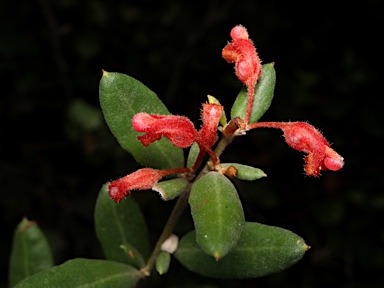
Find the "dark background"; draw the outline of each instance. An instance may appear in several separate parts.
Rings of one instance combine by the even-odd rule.
[[[246,26],[264,63],[276,62],[277,80],[274,102],[262,120],[269,121],[307,120],[320,129],[346,161],[345,167],[337,172],[324,172],[320,178],[310,178],[303,175],[302,155],[286,146],[278,130],[254,131],[229,147],[222,159],[261,167],[268,175],[266,179],[251,184],[237,183],[248,220],[286,228],[302,236],[312,248],[297,265],[281,273],[262,278],[237,281],[220,281],[199,277],[181,268],[175,259],[168,275],[153,281],[150,287],[178,287],[189,284],[212,285],[208,287],[384,287],[384,228],[381,224],[384,214],[382,135],[381,72],[383,17],[383,1],[337,2],[312,1],[301,4],[289,1],[114,1],[37,0],[33,1],[3,1],[0,7],[0,62],[1,84],[0,109],[0,217],[2,222],[0,235],[1,286],[6,286],[8,261],[14,229],[24,216],[37,221],[48,238],[53,250],[56,265],[74,257],[103,258],[93,227],[93,209],[99,188],[107,181],[125,175],[137,167],[131,157],[121,149],[105,125],[98,103],[98,85],[102,69],[125,73],[138,79],[158,94],[174,114],[187,115],[199,126],[199,108],[208,93],[220,99],[228,112],[241,86],[233,73],[233,67],[221,59],[221,50],[230,39],[229,32],[237,23]],[[157,238],[174,203],[164,203],[152,192],[136,192],[133,196],[140,202],[147,219],[153,242]],[[177,231],[183,233],[191,229],[190,219],[187,212]]]

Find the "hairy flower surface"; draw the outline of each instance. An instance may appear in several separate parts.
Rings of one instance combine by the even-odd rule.
[[[199,145],[205,149],[209,149],[213,146],[217,139],[217,129],[221,116],[223,112],[223,106],[216,104],[212,104],[204,103],[203,106],[201,115],[203,124],[197,135],[196,141]]]
[[[278,128],[283,130],[286,143],[292,148],[309,154],[304,159],[306,163],[304,169],[307,175],[312,176],[318,176],[321,170],[330,169],[328,170],[336,171],[342,168],[344,164],[343,156],[341,156],[332,149],[329,144],[320,132],[310,124],[303,122],[260,122],[248,125],[248,130],[256,128]]]
[[[197,133],[192,122],[187,118],[183,116],[165,115],[159,115],[143,113],[137,113],[132,119],[132,127],[138,132],[146,132],[146,134],[138,137],[139,141],[146,147],[155,141],[160,140],[162,136],[167,138],[176,146],[182,148],[186,148],[192,145],[196,137]]]
[[[250,118],[254,97],[255,85],[261,75],[262,69],[261,61],[256,51],[254,44],[249,38],[247,30],[243,26],[239,25],[234,27],[231,31],[232,42],[229,43],[223,48],[222,53],[223,58],[229,63],[235,63],[235,74],[241,82],[247,86],[248,94],[248,98],[247,109],[245,118],[245,122],[248,123]]]
[[[149,168],[142,168],[128,175],[117,180],[111,182],[108,187],[108,191],[111,198],[117,202],[119,202],[125,198],[132,190],[145,190],[152,189],[153,185],[154,187],[160,179],[168,175],[179,173],[187,173],[191,171],[189,168],[179,168],[164,170],[160,170]]]

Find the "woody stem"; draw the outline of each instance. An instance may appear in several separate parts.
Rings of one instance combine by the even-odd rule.
[[[164,228],[158,240],[152,253],[145,266],[140,270],[144,276],[149,276],[151,271],[155,264],[156,260],[158,256],[161,251],[161,246],[169,237],[172,233],[186,206],[187,205],[192,185],[196,180],[200,178],[204,175],[209,172],[208,165],[205,165],[205,167],[194,180],[194,181],[190,183],[186,189],[179,197]],[[233,140],[235,136],[227,136],[223,135],[218,144],[214,152],[217,158],[224,152],[226,148]]]
[[[187,204],[189,196],[191,189],[192,183],[190,183],[186,189],[179,197],[164,228],[149,259],[147,263],[141,270],[144,276],[149,276],[151,271],[155,264],[157,257],[161,251],[161,246],[164,242],[164,241],[168,239],[174,229],[184,210]]]

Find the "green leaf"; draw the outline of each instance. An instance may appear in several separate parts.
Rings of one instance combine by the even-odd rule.
[[[187,166],[188,168],[192,168],[195,163],[200,152],[200,149],[197,143],[195,141],[190,148],[187,160]]]
[[[95,209],[95,223],[96,233],[104,252],[105,257],[109,260],[135,265],[135,261],[126,253],[122,250],[120,246],[128,243],[137,249],[146,260],[149,257],[150,251],[150,246],[148,238],[148,233],[145,221],[139,207],[137,205],[132,197],[127,197],[122,201],[117,204],[116,202],[111,199],[108,193],[108,184],[104,184],[97,199]]]
[[[167,180],[156,184],[152,189],[152,190],[156,191],[161,195],[162,199],[166,201],[171,200],[177,197],[183,192],[184,192],[187,187],[189,183],[187,179],[185,178],[177,178],[175,179]]]
[[[168,252],[163,251],[162,250],[156,259],[156,271],[161,275],[166,274],[170,266],[171,256]]]
[[[253,181],[268,176],[260,169],[249,166],[236,163],[221,163],[222,168],[227,169],[231,166],[235,167],[237,169],[237,173],[236,178],[240,179],[241,180]]]
[[[215,172],[209,172],[193,184],[189,198],[189,202],[196,231],[196,240],[200,247],[208,254],[218,259],[225,256],[236,244],[238,240],[245,222],[242,206],[236,189],[230,181],[226,177],[219,173]]]
[[[13,243],[10,260],[9,277],[10,287],[12,287],[21,280],[34,274],[50,268],[53,266],[53,259],[49,244],[35,221],[30,221],[25,218],[18,225],[14,234]]]
[[[175,146],[165,138],[153,143],[145,148],[138,140],[139,133],[133,129],[131,120],[134,115],[141,112],[166,115],[170,114],[166,107],[157,96],[157,95],[140,82],[133,78],[123,74],[104,71],[103,75],[100,82],[99,90],[100,102],[105,119],[111,131],[122,147],[130,153],[135,159],[139,163],[143,166],[164,169],[184,166],[183,150]]]
[[[231,252],[225,258],[216,261],[204,253],[195,240],[196,236],[194,231],[189,233],[181,239],[179,246],[174,255],[185,267],[194,272],[208,277],[233,279],[252,278],[260,277],[281,271],[291,266],[300,260],[304,254],[310,247],[306,245],[302,238],[290,231],[281,228],[255,223],[251,223],[247,222],[237,244]]]
[[[53,287],[58,288],[63,287],[90,287],[94,288],[101,287],[127,288],[135,286],[142,276],[140,272],[132,267],[124,264],[110,261],[85,259],[73,259],[53,268],[30,277],[19,283],[16,287],[19,288],[30,288]]]
[[[255,94],[252,112],[251,114],[250,123],[254,123],[258,121],[269,108],[271,104],[274,94],[274,89],[276,81],[276,76],[274,67],[274,63],[271,63],[263,65],[261,77],[257,83],[255,89]],[[231,118],[233,119],[237,117],[244,119],[246,110],[247,102],[247,90],[245,86],[238,95],[232,107],[231,112]]]

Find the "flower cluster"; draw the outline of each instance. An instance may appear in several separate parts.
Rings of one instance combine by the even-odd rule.
[[[334,171],[341,169],[344,164],[343,158],[332,149],[321,133],[308,123],[302,122],[265,122],[249,123],[251,116],[256,84],[262,73],[262,68],[260,59],[246,29],[240,25],[233,28],[230,34],[233,41],[226,45],[222,51],[223,58],[230,63],[235,63],[235,73],[238,78],[247,88],[247,103],[245,119],[234,118],[224,127],[223,132],[226,137],[233,137],[237,135],[244,135],[247,131],[258,128],[277,128],[283,130],[286,143],[292,148],[306,153],[304,170],[308,176],[318,176],[321,170],[328,169]],[[224,111],[222,105],[204,103],[202,109],[201,116],[203,124],[200,130],[196,130],[192,122],[184,116],[160,115],[141,113],[136,114],[132,120],[132,126],[138,132],[144,132],[137,138],[145,147],[164,137],[176,146],[182,148],[190,147],[194,142],[198,144],[200,151],[192,168],[177,168],[165,170],[159,170],[148,168],[143,168],[109,184],[109,195],[117,202],[121,201],[133,190],[137,189],[142,190],[151,189],[159,180],[168,175],[182,173],[194,173],[207,152],[211,158],[214,166],[220,163],[212,148],[217,139],[217,130],[220,119]]]
[[[139,169],[135,172],[115,181],[111,182],[109,186],[109,194],[111,198],[118,202],[125,198],[132,190],[145,190],[153,188],[159,180],[168,175],[180,173],[192,173],[196,170],[206,153],[208,153],[215,164],[219,161],[217,157],[211,148],[217,140],[217,129],[219,121],[223,112],[223,106],[216,104],[203,103],[202,116],[203,125],[199,131],[196,130],[192,122],[187,118],[183,116],[165,115],[159,115],[143,113],[136,114],[132,119],[132,126],[138,132],[144,132],[144,135],[138,136],[138,139],[145,147],[164,137],[176,146],[182,148],[186,148],[196,142],[200,148],[200,152],[192,169],[186,168],[178,168],[166,170],[159,170],[148,168]]]
[[[342,168],[344,164],[343,158],[331,148],[329,144],[319,131],[310,124],[302,122],[291,122],[287,123],[281,122],[261,122],[249,124],[254,98],[255,85],[261,74],[261,62],[245,28],[239,25],[233,28],[230,34],[233,41],[226,45],[222,51],[222,55],[225,60],[230,63],[235,62],[235,73],[239,80],[247,86],[248,94],[247,105],[245,119],[232,119],[224,129],[227,134],[243,135],[247,131],[257,128],[278,128],[283,130],[285,139],[287,143],[291,148],[307,153],[304,170],[307,175],[312,176],[318,176],[321,170],[330,169],[328,170],[336,171]],[[236,128],[241,132],[234,133]]]

